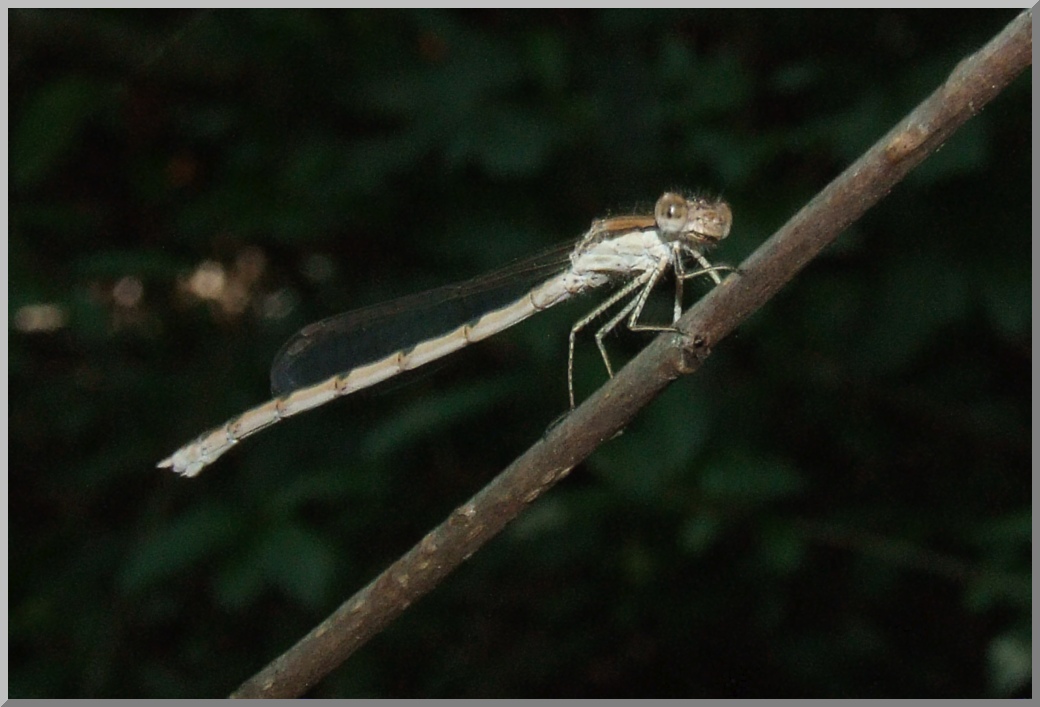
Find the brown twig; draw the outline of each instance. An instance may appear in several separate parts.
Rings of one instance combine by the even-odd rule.
[[[731,275],[679,319],[679,333],[660,336],[602,388],[419,543],[285,653],[244,683],[231,697],[295,697],[307,691],[495,535],[518,514],[622,428],[671,381],[698,368],[713,347],[770,298],[802,268],[976,113],[1031,63],[1031,12],[1023,12],[981,50],[960,63],[942,86],[826,188],[744,262],[738,275]]]

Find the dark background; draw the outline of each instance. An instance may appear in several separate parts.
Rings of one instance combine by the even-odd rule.
[[[881,12],[10,12],[9,462],[10,695],[21,697],[223,696],[280,653],[524,451],[566,407],[566,331],[596,300],[567,304],[460,354],[411,384],[355,395],[257,434],[192,481],[153,466],[189,438],[268,398],[268,366],[281,344],[308,321],[472,276],[580,235],[594,217],[649,207],[664,189],[701,189],[731,201],[736,226],[712,259],[735,265],[1014,17],[1015,12]],[[1004,696],[1031,690],[1031,454],[1030,77],[1023,76],[726,341],[697,375],[678,383],[500,536],[310,693],[314,696]],[[578,396],[585,397],[606,377],[590,338],[578,346]],[[607,341],[618,362],[644,347],[648,337],[624,333]]]

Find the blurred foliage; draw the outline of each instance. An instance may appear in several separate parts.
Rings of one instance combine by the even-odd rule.
[[[560,307],[455,357],[410,384],[357,395],[263,432],[193,481],[154,470],[155,462],[203,430],[267,398],[267,368],[280,344],[302,325],[337,312],[467,277],[579,235],[594,217],[650,205],[668,187],[723,193],[734,206],[735,229],[714,259],[735,265],[1014,16],[1014,12],[340,12],[36,11],[10,12],[9,453],[10,695],[20,697],[195,697],[224,695],[275,657],[526,449],[566,407],[566,329],[590,302]],[[1031,691],[1031,524],[1030,87],[1023,76],[720,347],[699,375],[679,382],[489,546],[310,693],[314,696],[1007,696]],[[582,396],[604,381],[594,345],[583,341],[577,363]],[[647,342],[627,333],[608,342],[619,360]]]

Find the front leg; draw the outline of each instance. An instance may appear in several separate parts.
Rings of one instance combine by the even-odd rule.
[[[736,268],[725,265],[713,265],[700,253],[695,251],[691,253],[701,267],[700,269],[690,272],[685,272],[682,265],[678,264],[676,268],[678,278],[684,280],[706,274],[710,275],[716,285],[721,284],[722,280],[717,273],[726,271],[731,272],[737,272]],[[676,263],[681,263],[681,260],[677,260]]]

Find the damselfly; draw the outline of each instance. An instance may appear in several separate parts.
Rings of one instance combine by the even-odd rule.
[[[602,339],[627,318],[627,327],[634,331],[670,331],[681,314],[683,281],[703,274],[720,284],[719,272],[732,268],[710,265],[703,253],[729,234],[733,213],[725,200],[665,193],[658,199],[653,215],[618,216],[595,221],[575,245],[559,247],[472,280],[335,316],[305,327],[284,345],[272,364],[272,388],[275,398],[196,438],[157,465],[192,477],[241,440],[281,420],[409,371],[506,329],[532,315],[579,294],[612,283],[623,283],[609,298],[572,326],[569,339],[568,386],[571,409],[575,406],[573,379],[575,338],[578,332],[628,298],[596,332],[594,337],[610,377],[614,373]],[[654,287],[670,269],[676,278],[672,325],[645,324],[638,321]],[[696,263],[696,269],[688,270],[687,259]]]

